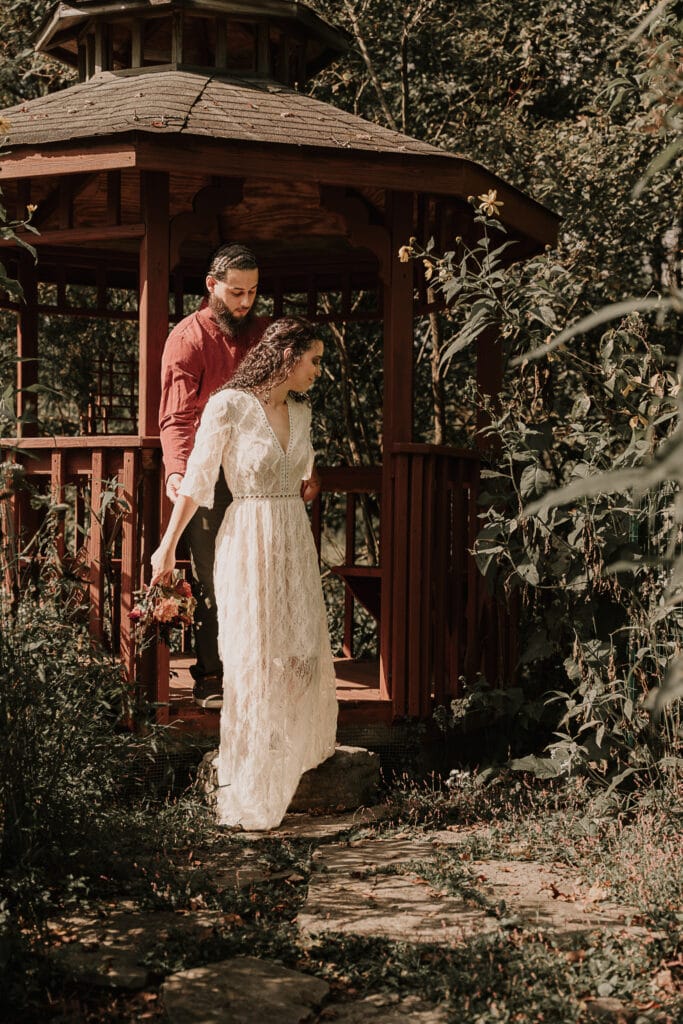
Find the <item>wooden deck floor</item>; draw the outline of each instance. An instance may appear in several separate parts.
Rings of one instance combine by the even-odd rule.
[[[339,704],[339,723],[345,725],[349,724],[391,721],[391,702],[380,698],[378,661],[356,661],[352,659],[339,658],[334,660],[337,680],[337,697]],[[211,734],[218,732],[219,711],[199,708],[192,699],[193,680],[189,670],[194,659],[190,654],[171,657],[170,704],[170,721],[194,732]]]

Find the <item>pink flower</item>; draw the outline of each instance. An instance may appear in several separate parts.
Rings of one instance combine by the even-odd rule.
[[[172,598],[164,598],[157,603],[154,609],[154,620],[161,623],[170,623],[177,617],[178,609],[177,602]]]
[[[129,619],[133,622],[137,622],[141,619],[142,615],[142,611],[139,606],[136,605],[129,614]]]

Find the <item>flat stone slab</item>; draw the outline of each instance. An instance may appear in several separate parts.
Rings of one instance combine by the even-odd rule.
[[[581,879],[566,872],[538,862],[488,861],[471,863],[474,884],[493,901],[504,900],[508,916],[517,916],[524,925],[549,929],[567,934],[601,928],[614,931],[627,930],[632,934],[645,933],[646,929],[639,928],[630,923],[639,916],[636,908],[611,902],[609,893],[598,886],[588,886]]]
[[[169,1024],[272,1024],[303,1024],[312,1020],[329,992],[327,983],[311,976],[285,968],[274,963],[246,957],[234,958],[170,975],[161,987],[161,997]]]
[[[574,872],[565,865],[544,863],[530,860],[477,860],[466,863],[470,884],[492,903],[504,902],[506,907],[505,916],[518,918],[525,926],[549,929],[566,935],[598,928],[627,932],[632,935],[646,934],[647,930],[634,923],[640,917],[636,907],[617,903],[608,889],[586,881],[579,872]],[[433,838],[436,847],[452,845],[458,841],[452,832],[437,833]]]
[[[328,932],[340,932],[364,936],[383,937],[406,942],[451,944],[460,942],[472,935],[497,929],[498,921],[470,901],[435,890],[415,872],[403,873],[403,866],[412,861],[431,859],[435,849],[429,840],[400,838],[363,840],[347,845],[332,844],[320,850],[309,884],[308,900],[298,918],[298,924],[303,933],[313,937]]]
[[[47,925],[51,938],[50,955],[55,966],[75,982],[105,988],[117,988],[132,991],[141,989],[147,985],[151,972],[144,962],[148,953],[172,934],[182,933],[191,942],[197,943],[210,935],[222,916],[218,911],[194,911],[184,914],[167,911],[140,911],[131,906],[123,905],[115,908],[102,906],[99,912],[95,911],[52,919]]]
[[[327,1022],[338,1024],[411,1024],[451,1024],[453,1019],[445,1008],[425,1003],[415,996],[409,996],[402,999],[395,995],[376,994],[350,1003],[332,1005],[326,1008],[319,1017],[320,1024]]]
[[[421,871],[420,863],[435,863],[439,848],[456,841],[450,833],[415,838],[395,837],[359,840],[348,844],[333,843],[316,851],[306,904],[297,919],[302,932],[313,937],[329,932],[385,937],[399,941],[457,944],[473,936],[497,931],[503,922],[529,928],[551,930],[560,938],[600,928],[634,936],[646,933],[637,923],[638,909],[616,903],[607,890],[587,884],[581,875],[561,866],[530,861],[473,861],[457,865],[453,881],[462,880],[462,895],[447,893],[429,883],[430,870]]]

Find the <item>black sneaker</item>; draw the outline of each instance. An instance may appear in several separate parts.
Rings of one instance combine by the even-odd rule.
[[[207,709],[221,709],[223,701],[222,679],[217,674],[213,674],[202,677],[196,681],[193,690],[193,697],[196,704],[201,707]]]

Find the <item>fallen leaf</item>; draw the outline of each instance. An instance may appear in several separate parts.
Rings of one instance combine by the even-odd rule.
[[[653,983],[655,987],[670,994],[676,993],[676,986],[674,982],[671,970],[667,968],[664,968],[656,973],[653,979]]]

